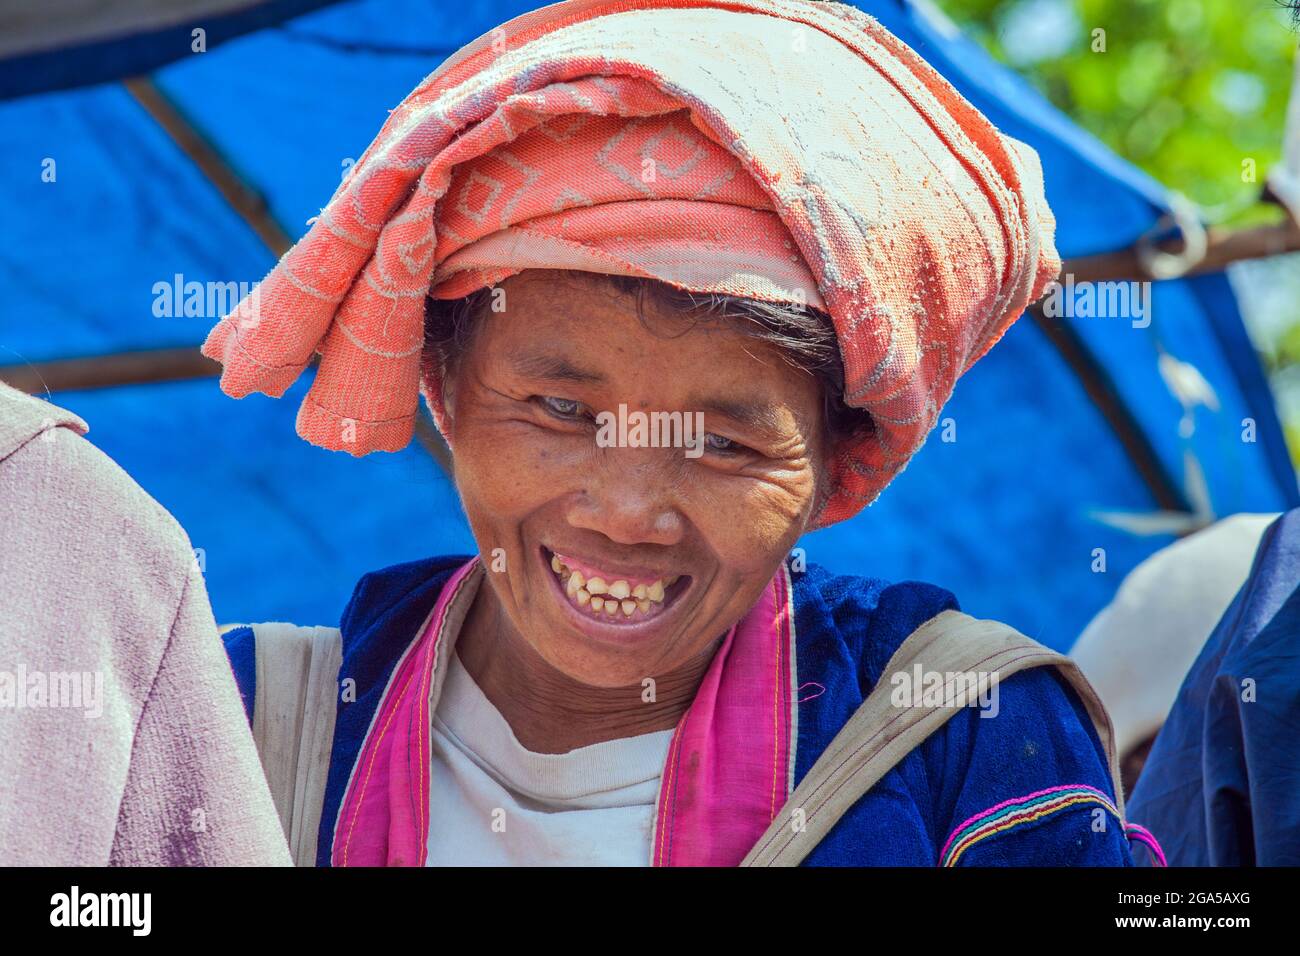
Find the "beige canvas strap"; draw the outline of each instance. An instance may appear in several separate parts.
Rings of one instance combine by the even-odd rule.
[[[963,708],[959,706],[901,705],[890,699],[895,690],[892,675],[920,672],[948,675],[987,675],[979,690],[1031,667],[1055,666],[1070,683],[1090,715],[1106,752],[1118,808],[1122,817],[1124,808],[1113,729],[1100,699],[1073,662],[1000,622],[976,619],[956,611],[945,611],[914,631],[891,657],[873,691],[818,759],[741,866],[796,866],[818,845],[844,813],[902,759]],[[959,677],[945,681],[946,698],[957,691]]]
[[[255,625],[256,683],[252,729],[262,765],[296,866],[315,866],[319,824],[332,745],[338,697],[338,674],[341,663],[341,636],[338,629],[276,623]]]

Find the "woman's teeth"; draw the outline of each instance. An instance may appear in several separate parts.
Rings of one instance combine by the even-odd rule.
[[[550,566],[561,582],[567,597],[573,605],[597,616],[631,618],[635,615],[652,616],[662,611],[666,588],[678,580],[678,575],[657,579],[650,583],[640,582],[632,584],[626,579],[607,580],[595,575],[587,577],[580,571],[571,567],[562,556],[552,554]]]

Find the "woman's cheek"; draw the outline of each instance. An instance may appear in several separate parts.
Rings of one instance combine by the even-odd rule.
[[[724,563],[745,573],[769,574],[782,559],[803,531],[806,516],[810,511],[814,488],[811,472],[783,474],[779,479],[759,480],[726,476],[709,483],[709,494],[696,511],[696,523],[705,529],[705,536]]]
[[[575,451],[564,446],[576,444],[571,436],[555,436],[531,426],[512,424],[476,432],[468,454],[458,454],[457,480],[462,486],[473,490],[473,498],[482,507],[490,509],[493,514],[524,514],[562,493],[567,475],[578,470],[572,461]]]

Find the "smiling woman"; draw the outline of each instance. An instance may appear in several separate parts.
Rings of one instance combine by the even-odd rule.
[[[360,581],[338,630],[259,626],[231,630],[226,641],[297,860],[325,865],[542,864],[1130,864],[1108,718],[1073,666],[1006,627],[960,615],[953,595],[933,585],[837,577],[789,558],[801,534],[856,514],[880,493],[922,443],[959,375],[988,350],[1059,269],[1035,155],[997,131],[909,49],[854,8],[799,0],[570,0],[515,19],[456,54],[403,101],[312,228],[258,289],[214,330],[203,350],[224,363],[223,389],[281,395],[317,351],[322,362],[297,423],[304,439],[357,455],[407,444],[422,392],[450,449],[454,479],[480,553],[377,570]],[[952,695],[939,675],[970,676],[978,693]],[[890,694],[913,674],[924,694]]]
[[[475,635],[514,630],[543,663],[585,684],[607,687],[638,685],[644,677],[691,670],[697,683],[720,636],[750,608],[807,525],[826,489],[823,398],[818,380],[789,361],[779,347],[732,324],[692,323],[657,303],[651,315],[638,315],[638,298],[613,291],[603,276],[530,270],[503,281],[505,310],[480,320],[458,355],[445,357],[443,387],[458,488],[479,547],[485,555],[499,548],[511,573],[488,578],[498,599],[470,617],[461,651],[491,698],[503,698],[510,719],[511,695],[493,695],[498,673],[527,681],[527,659],[509,662],[498,652],[477,654]],[[700,413],[709,440],[697,460],[681,448],[601,448],[596,441],[595,413],[623,404],[639,411]],[[623,702],[631,724],[670,729],[681,714],[644,706],[634,694]],[[620,734],[621,720],[584,725],[563,722],[567,748]],[[523,735],[544,740],[534,725]]]

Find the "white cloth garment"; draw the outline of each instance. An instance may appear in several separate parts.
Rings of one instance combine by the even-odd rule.
[[[562,754],[539,754],[521,746],[505,718],[491,703],[460,661],[459,655],[452,652],[432,726],[432,754],[428,866],[649,866],[654,813],[660,778],[673,732],[668,730],[597,743]]]

